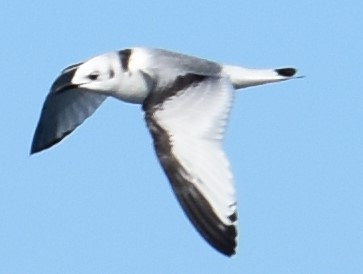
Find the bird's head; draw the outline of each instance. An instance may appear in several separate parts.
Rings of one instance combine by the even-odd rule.
[[[123,50],[116,52],[112,52],[97,56],[88,60],[88,61],[70,66],[63,70],[61,74],[54,82],[51,88],[51,92],[58,93],[73,89],[78,89],[87,90],[118,98],[124,101],[134,103],[142,103],[148,94],[153,83],[147,75],[139,69],[130,70],[128,62],[131,54],[131,50]]]
[[[116,52],[112,52],[94,57],[84,62],[70,66],[63,70],[60,76],[56,79],[51,88],[52,92],[61,92],[66,90],[79,88],[91,90],[97,92],[104,93],[107,95],[113,92],[116,92],[119,87],[121,72],[122,74],[122,69],[120,65],[119,58]]]

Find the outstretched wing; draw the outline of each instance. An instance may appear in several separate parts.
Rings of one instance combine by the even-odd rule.
[[[64,137],[68,135],[97,109],[107,97],[103,95],[79,88],[75,88],[57,92],[51,91],[48,95],[43,106],[38,124],[35,131],[31,148],[31,154],[36,153],[48,148],[61,141]]]
[[[230,165],[221,146],[228,117],[234,96],[234,92],[228,79],[221,77],[207,76],[188,74],[177,78],[173,85],[161,90],[154,90],[146,100],[143,106],[148,127],[154,140],[155,149],[160,162],[167,176],[178,199],[188,217],[203,237],[214,247],[221,252],[229,256],[235,254],[237,232],[236,231],[236,201],[233,176],[230,170]]]

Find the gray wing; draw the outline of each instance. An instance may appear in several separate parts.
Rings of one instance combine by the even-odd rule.
[[[71,89],[60,92],[55,92],[51,91],[48,95],[43,106],[38,124],[35,131],[31,148],[31,154],[36,153],[48,148],[61,141],[64,137],[68,135],[97,109],[107,97],[103,95],[91,92],[85,89],[77,88],[75,89]]]
[[[196,57],[174,52],[169,51],[161,49],[142,49],[147,51],[149,57],[151,61],[150,63],[151,68],[162,70],[163,77],[167,74],[169,70],[175,71],[175,70],[179,72],[179,76],[181,74],[189,73],[201,75],[216,76],[220,76],[222,68],[220,64],[211,61]]]
[[[236,240],[236,201],[233,176],[230,170],[230,165],[222,149],[221,145],[229,112],[232,104],[234,92],[229,81],[225,78],[190,74],[177,78],[173,85],[159,91],[154,91],[146,100],[143,106],[148,127],[154,140],[154,146],[159,160],[184,211],[199,232],[211,245],[224,254],[229,256],[235,254]]]

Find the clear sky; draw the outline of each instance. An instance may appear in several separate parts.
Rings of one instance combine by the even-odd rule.
[[[363,4],[362,0],[308,1],[169,1],[19,1],[0,2],[1,115],[0,160],[0,274],[63,273],[295,273],[363,273],[363,79],[362,75],[363,51]],[[239,214],[239,246],[237,256],[228,258],[215,251],[196,232],[183,213],[156,159],[140,107],[110,99],[84,124],[54,148],[30,157],[30,144],[44,99],[54,79],[64,67],[105,52],[131,46],[145,46],[165,48],[227,63],[259,68],[287,66],[297,66],[304,79],[246,89],[237,94],[225,140],[225,148],[232,164],[237,185]]]

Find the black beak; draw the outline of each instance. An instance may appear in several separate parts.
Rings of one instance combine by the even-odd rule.
[[[74,76],[77,69],[77,67],[68,68],[64,70],[60,76],[55,80],[51,88],[51,92],[56,93],[58,93],[66,91],[66,90],[78,88],[78,85],[72,83],[72,80]]]

